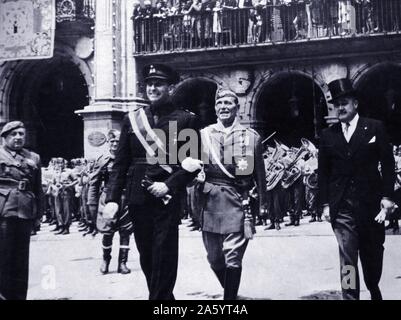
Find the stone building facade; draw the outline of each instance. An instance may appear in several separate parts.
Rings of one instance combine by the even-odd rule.
[[[19,118],[27,123],[30,146],[44,155],[45,161],[54,155],[69,158],[83,155],[88,158],[97,156],[106,150],[105,135],[110,128],[119,128],[122,117],[131,108],[146,103],[140,71],[145,64],[166,63],[179,70],[182,78],[175,91],[175,100],[177,104],[200,115],[207,124],[214,121],[214,94],[218,87],[231,87],[240,97],[242,123],[257,129],[265,138],[273,134],[277,139],[291,146],[297,146],[301,137],[306,137],[317,143],[321,129],[335,121],[336,116],[332,106],[327,102],[330,98],[327,85],[330,81],[343,77],[349,77],[360,92],[360,109],[362,114],[388,122],[394,143],[401,144],[401,115],[401,36],[397,30],[348,36],[335,36],[289,41],[261,43],[248,43],[218,47],[158,51],[145,53],[137,52],[132,14],[135,0],[97,0],[93,3],[84,1],[92,6],[93,15],[57,22],[54,58],[45,60],[7,62],[0,65],[0,124]]]

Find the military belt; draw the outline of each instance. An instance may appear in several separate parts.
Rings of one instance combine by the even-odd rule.
[[[28,180],[19,180],[21,181],[10,179],[6,179],[0,178],[0,188],[9,188],[16,189],[20,191],[32,191],[31,185],[30,184]]]
[[[211,177],[207,177],[206,179],[206,183],[207,182],[214,184],[231,186],[237,188],[245,189],[249,189],[250,190],[252,186],[252,182],[247,180],[240,179],[236,180],[230,180],[222,178]]]

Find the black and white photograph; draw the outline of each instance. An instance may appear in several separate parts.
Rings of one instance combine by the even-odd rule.
[[[9,300],[136,300],[153,301],[152,316],[180,318],[249,315],[246,301],[401,300],[401,235],[399,226],[401,201],[401,0],[0,0],[0,305]],[[199,301],[197,308],[184,306],[191,301]]]

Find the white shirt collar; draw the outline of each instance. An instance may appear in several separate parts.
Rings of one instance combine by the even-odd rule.
[[[359,115],[357,113],[354,118],[349,122],[349,126],[347,131],[346,128],[346,123],[341,123],[343,133],[346,140],[348,142],[350,141],[356,129],[357,124],[359,119]]]
[[[349,130],[354,130],[356,128],[359,118],[359,114],[357,113],[354,117],[349,123],[350,127],[349,125]],[[343,130],[344,130],[346,126],[346,123],[341,122],[343,123],[341,123]]]

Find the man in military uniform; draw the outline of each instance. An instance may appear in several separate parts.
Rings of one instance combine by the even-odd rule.
[[[178,74],[170,68],[164,65],[151,65],[143,68],[143,75],[146,82],[146,93],[151,106],[140,107],[129,113],[123,120],[120,140],[110,177],[103,215],[112,216],[116,214],[123,190],[126,187],[126,198],[129,208],[129,212],[133,219],[135,240],[140,256],[140,263],[146,278],[149,291],[149,299],[165,300],[174,299],[173,291],[177,275],[178,253],[178,225],[180,221],[180,197],[185,196],[185,187],[195,176],[182,168],[175,158],[171,160],[171,150],[178,149],[186,142],[177,139],[180,132],[185,129],[195,129],[198,122],[196,116],[187,111],[177,109],[173,104],[170,97],[170,93],[179,79]],[[163,143],[154,130],[171,138]],[[156,152],[149,144],[149,138],[154,141],[150,143],[157,146]]]
[[[69,230],[72,220],[72,213],[74,209],[73,201],[75,185],[79,182],[73,178],[72,170],[67,168],[65,162],[64,158],[58,158],[57,162],[58,164],[57,170],[56,170],[54,182],[52,186],[52,193],[54,197],[55,201],[55,206],[57,221],[57,227],[52,231],[58,231],[54,234],[61,235],[59,234],[65,235],[70,234]]]
[[[107,192],[107,185],[111,169],[113,165],[120,136],[120,131],[113,129],[108,132],[109,152],[98,159],[95,165],[94,171],[91,175],[89,183],[88,198],[88,205],[92,216],[97,218],[97,227],[99,232],[103,233],[102,245],[103,251],[103,261],[100,270],[103,275],[109,273],[109,266],[111,258],[111,254],[113,239],[115,232],[119,230],[120,238],[120,248],[118,262],[118,273],[127,274],[131,272],[126,265],[128,257],[130,237],[132,230],[132,222],[128,214],[128,211],[124,209],[123,200],[119,201],[120,210],[115,218],[111,219],[104,218],[103,214],[104,202]]]
[[[41,181],[41,165],[39,155],[24,148],[26,131],[23,123],[19,121],[14,121],[6,124],[0,134],[3,139],[3,144],[0,148],[0,264],[0,295],[9,300],[25,300],[27,295],[29,264],[29,256],[30,234],[36,220],[41,219],[43,212],[43,193]]]
[[[265,211],[266,194],[265,179],[265,169],[260,136],[256,132],[241,125],[237,117],[239,106],[238,98],[235,93],[229,90],[220,90],[216,96],[216,111],[218,122],[201,130],[203,157],[205,164],[205,180],[202,192],[204,196],[204,206],[202,214],[202,230],[203,240],[207,253],[207,257],[211,267],[224,289],[224,300],[236,300],[242,272],[242,260],[249,240],[252,236],[248,231],[251,217],[247,214],[249,210],[249,192],[256,186],[258,191],[259,209]]]

